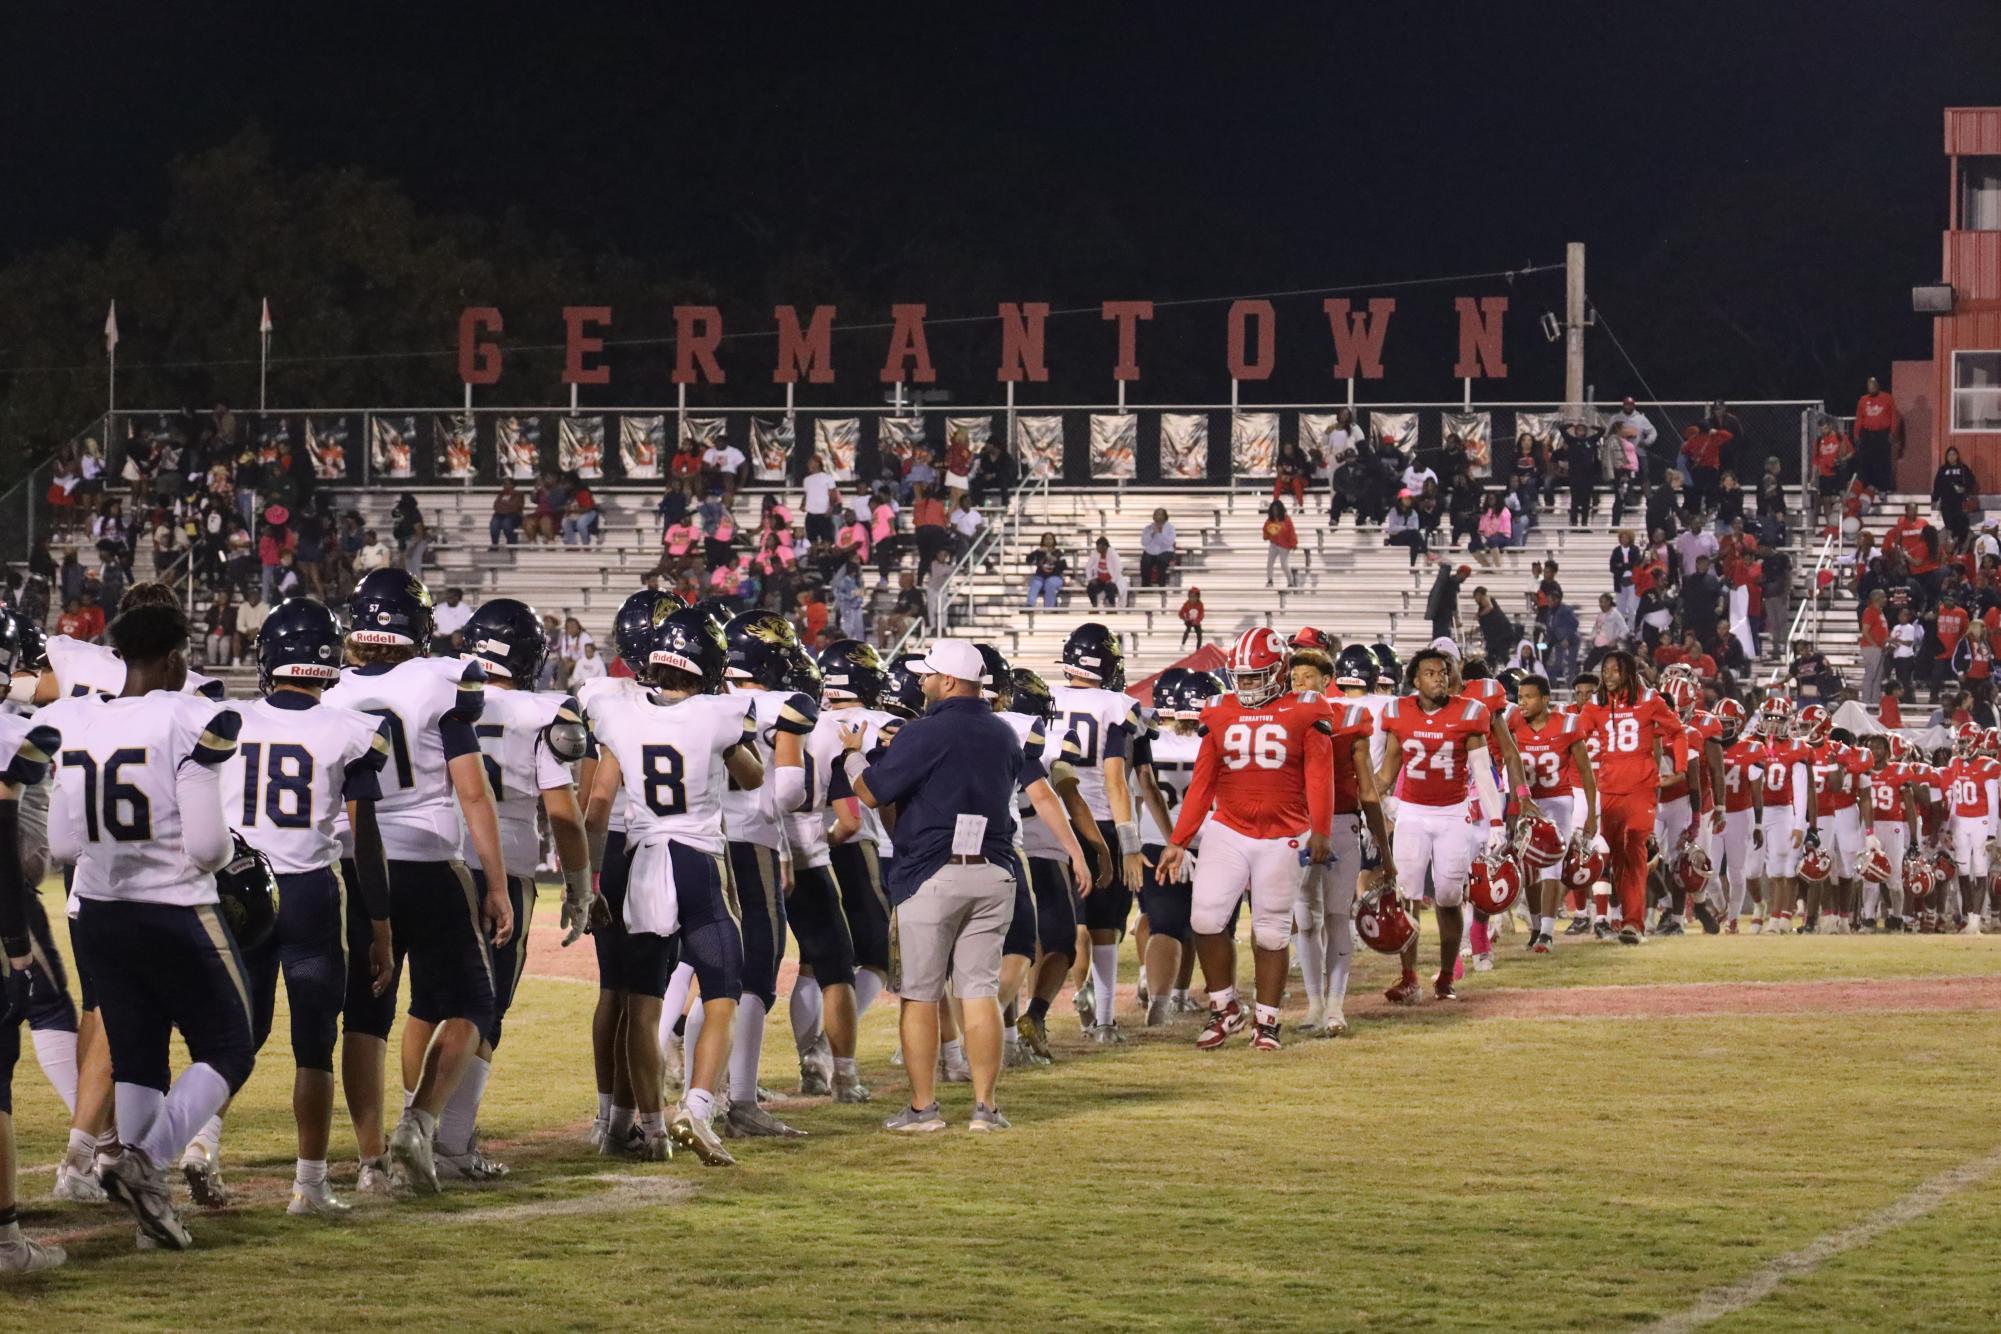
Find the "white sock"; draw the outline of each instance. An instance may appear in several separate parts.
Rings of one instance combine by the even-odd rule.
[[[948,1067],[966,1064],[963,1039],[954,1038],[941,1044],[940,1053],[941,1061]]]
[[[302,1158],[295,1160],[295,1183],[304,1186],[318,1185],[326,1182],[327,1164],[325,1160],[307,1160]]]
[[[691,964],[681,963],[671,976],[663,1001],[659,1026],[659,1042],[662,1050],[666,1052],[676,1026],[686,1009],[695,974]]]
[[[219,1113],[229,1100],[230,1092],[226,1079],[210,1065],[198,1062],[188,1067],[173,1084],[137,1146],[156,1164],[166,1164],[178,1158],[195,1136],[198,1127],[207,1134],[211,1123],[218,1141],[220,1132]],[[205,1141],[212,1150],[216,1141]]]
[[[885,978],[870,969],[858,969],[856,975],[854,986],[856,999],[857,1019],[864,1015],[870,1007],[886,988]]]
[[[1303,983],[1309,1005],[1323,1002],[1325,997],[1326,953],[1325,925],[1320,928],[1294,931],[1293,941],[1299,960]]]
[[[1101,945],[1094,943],[1091,947],[1091,980],[1095,995],[1095,1008],[1096,1024],[1107,1025],[1114,1023],[1116,993],[1118,948],[1117,944]]]
[[[439,1119],[438,1151],[448,1155],[461,1155],[471,1151],[474,1128],[482,1098],[491,1074],[491,1062],[476,1055],[468,1064],[463,1077],[447,1102]]]
[[[208,1117],[194,1134],[190,1143],[200,1145],[212,1156],[218,1151],[222,1128],[222,1116],[218,1114]]]
[[[1255,1015],[1256,1023],[1262,1026],[1277,1025],[1280,1020],[1280,1012],[1278,1007],[1258,1003],[1255,1007]]]
[[[1552,935],[1555,922],[1555,918],[1551,916],[1542,916],[1537,919],[1539,933],[1546,936]]]
[[[1018,1030],[1011,1025],[1004,1025],[1002,1030],[1003,1044],[1004,1048],[1018,1047],[1020,1040]]]
[[[817,1044],[820,1035],[823,1000],[822,991],[816,979],[808,976],[796,977],[788,1002],[789,1014],[798,1054],[803,1057],[809,1054]]]
[[[683,1088],[692,1088],[694,1084],[694,1069],[696,1048],[705,1020],[706,1005],[696,1004],[687,1015],[682,1042]]]
[[[78,1035],[72,1030],[33,1030],[32,1039],[38,1062],[70,1115],[74,1114],[77,1096],[78,1078],[76,1052]]]
[[[114,1086],[115,1139],[129,1145],[138,1145],[159,1115],[165,1099],[165,1094],[146,1085],[117,1082]],[[163,1165],[168,1162],[168,1158],[155,1158],[156,1163]],[[99,1149],[107,1147],[99,1136]],[[177,1158],[179,1151],[177,1147],[172,1156]]]
[[[852,1078],[858,1076],[858,1059],[853,1057],[837,1057],[832,1057],[835,1076],[845,1078]]]
[[[1210,1005],[1213,1010],[1225,1010],[1236,1000],[1236,990],[1233,985],[1210,991],[1208,996]]]
[[[598,1093],[597,1098],[596,1120],[608,1120],[611,1111],[612,1095],[608,1093]]]
[[[402,1090],[402,1110],[407,1113],[411,1109],[415,1102],[417,1091],[409,1087]]]
[[[68,1141],[64,1156],[65,1161],[73,1166],[78,1165],[87,1165],[93,1156],[96,1146],[96,1137],[87,1132],[73,1128],[68,1133]]]
[[[740,1000],[737,1008],[729,1066],[732,1101],[747,1107],[755,1107],[762,1044],[768,1012],[761,997],[746,994]]]
[[[1178,1003],[1186,1001],[1189,995],[1188,989],[1177,987],[1170,990],[1170,999],[1174,1002]]]
[[[713,1094],[706,1090],[690,1087],[683,1099],[683,1103],[692,1119],[704,1122],[711,1121],[715,1113],[715,1100]]]

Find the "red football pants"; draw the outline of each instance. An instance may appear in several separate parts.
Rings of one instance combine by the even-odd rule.
[[[1653,835],[1657,811],[1657,800],[1653,793],[1601,794],[1604,834],[1610,849],[1610,882],[1621,906],[1624,926],[1644,932],[1647,876],[1647,840]]]

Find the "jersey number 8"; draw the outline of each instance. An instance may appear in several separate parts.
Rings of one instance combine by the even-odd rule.
[[[684,778],[685,765],[681,754],[673,745],[645,745],[641,751],[643,793],[647,807],[657,816],[666,817],[683,813],[688,806]]]

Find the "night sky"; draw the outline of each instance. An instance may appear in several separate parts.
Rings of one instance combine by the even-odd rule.
[[[1311,288],[1560,262],[1566,239],[1589,243],[1593,294],[1646,375],[1666,394],[1720,373],[1704,355],[1703,292],[1756,273],[1761,304],[1838,302],[1860,343],[1828,361],[1830,379],[1928,351],[1928,325],[1908,312],[1907,287],[1934,278],[1946,206],[1940,107],[2001,102],[2001,14],[1992,3],[1852,3],[1792,4],[1523,5],[1035,6],[824,7],[795,19],[761,6],[678,7],[269,5],[189,19],[186,6],[16,4],[0,22],[10,67],[0,87],[9,206],[0,209],[0,257],[156,226],[169,161],[260,123],[285,168],[351,165],[397,180],[421,208],[497,217],[509,209],[582,245],[669,260],[714,289],[766,304],[786,296],[770,257],[806,253],[882,299],[931,299],[933,316],[990,312],[995,299],[1178,298]],[[1284,370],[1327,374],[1317,299],[1285,325]],[[1403,356],[1406,380],[1449,394],[1450,326]],[[1561,362],[1523,320],[1509,334],[1526,376],[1544,383]],[[1529,318],[1559,298],[1547,281],[1520,289]],[[1612,348],[1593,338],[1593,380],[1615,385]],[[953,200],[948,235],[920,204],[929,190]],[[1857,389],[1845,380],[1794,387],[1840,400]],[[1449,305],[1450,287],[1408,296],[1409,307]],[[1220,344],[1220,308],[1200,336]]]

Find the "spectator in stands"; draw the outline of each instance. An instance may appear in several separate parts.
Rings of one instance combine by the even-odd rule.
[[[235,632],[235,610],[229,590],[225,588],[215,592],[204,614],[206,663],[212,668],[233,666],[237,660]]]
[[[743,478],[747,458],[742,451],[722,437],[718,437],[702,455],[702,480],[706,490],[720,490],[725,508],[732,508],[738,487]]]
[[[463,648],[460,633],[473,614],[474,608],[464,600],[463,588],[455,586],[446,587],[444,601],[435,608],[433,615],[434,637],[434,650],[446,655],[458,653]]]
[[[1734,525],[1741,526],[1744,518],[1744,503],[1745,495],[1734,471],[1725,469],[1720,476],[1714,512],[1715,527],[1720,532]]]
[[[593,494],[588,485],[580,480],[573,480],[573,488],[566,504],[562,524],[562,540],[565,546],[588,546],[599,537],[602,517]]]
[[[413,577],[421,580],[424,576],[424,570],[431,557],[432,542],[429,536],[427,525],[420,521],[415,524],[402,548],[402,565]]]
[[[1892,441],[1896,442],[1895,458],[1902,459],[1903,447],[1900,416],[1892,396],[1884,391],[1876,377],[1870,377],[1856,406],[1853,430],[1853,443],[1858,472],[1863,482],[1881,496],[1892,490]]]
[[[984,506],[993,502],[1005,502],[1017,486],[1019,479],[1019,470],[1015,461],[998,440],[989,439],[976,460],[972,483],[972,493],[977,504]]]
[[[1184,626],[1180,647],[1184,651],[1192,634],[1197,650],[1202,649],[1204,642],[1203,623],[1205,612],[1199,587],[1191,586],[1179,611],[1179,618]]]
[[[1705,644],[1713,642],[1724,604],[1724,590],[1720,579],[1712,572],[1710,556],[1704,555],[1696,558],[1694,570],[1684,576],[1681,582],[1681,617],[1683,624]]]
[[[801,484],[803,493],[804,530],[808,543],[824,541],[831,543],[835,540],[834,511],[838,502],[839,484],[825,467],[821,455],[816,452],[809,458],[806,474]]]
[[[1957,446],[1949,446],[1945,451],[1943,461],[1935,475],[1931,493],[1934,506],[1948,530],[1956,535],[1964,535],[1969,529],[1969,513],[1978,507],[1978,481],[1972,469],[1965,464]],[[1907,517],[1915,513],[1915,506],[1908,506]]]
[[[1861,698],[1865,701],[1877,699],[1881,693],[1887,651],[1890,647],[1891,633],[1886,614],[1887,598],[1883,589],[1877,588],[1871,591],[1860,615],[1860,629],[1858,641],[1863,677]]]
[[[184,538],[180,528],[172,522],[162,522],[154,525],[150,538],[154,579],[167,580],[185,550]]]
[[[840,568],[832,583],[835,602],[835,615],[843,638],[861,640],[865,635],[861,564],[858,560],[848,559]]]
[[[1282,501],[1274,499],[1268,507],[1261,533],[1268,546],[1266,575],[1268,588],[1273,586],[1275,566],[1283,572],[1288,590],[1294,586],[1293,555],[1298,545],[1297,530]],[[1411,512],[1407,497],[1399,506],[1407,513]],[[1424,542],[1420,526],[1417,537],[1420,550]],[[1412,563],[1416,563],[1414,551]]]
[[[1681,575],[1685,578],[1694,572],[1699,561],[1712,560],[1719,554],[1720,545],[1716,536],[1706,529],[1692,526],[1685,529],[1672,540]]]
[[[1490,662],[1501,662],[1508,658],[1520,636],[1518,628],[1514,622],[1491,596],[1485,586],[1478,586],[1473,591],[1476,608],[1476,621],[1485,649],[1485,653]]]
[[[1445,516],[1444,499],[1436,482],[1426,482],[1415,503],[1415,508],[1419,516],[1420,528],[1424,534],[1428,548],[1434,548],[1441,544],[1440,529]]]
[[[925,613],[924,595],[916,586],[915,576],[910,571],[901,571],[898,576],[899,590],[891,612],[877,617],[876,630],[878,646],[885,649],[902,637],[911,625]]]
[[[940,550],[925,569],[925,590],[927,623],[934,636],[946,633],[951,592],[950,581],[953,564],[950,553]],[[1097,605],[1097,588],[1091,588],[1093,606]],[[1114,588],[1110,600],[1116,605],[1116,592]]]
[[[1619,411],[1609,415],[1604,428],[1607,437],[1627,440],[1639,459],[1644,459],[1652,450],[1658,439],[1657,429],[1647,415],[1638,409],[1634,398],[1628,395],[1622,401]]]
[[[566,686],[574,672],[575,666],[583,657],[585,647],[594,643],[593,637],[586,631],[577,617],[569,616],[564,619],[561,632],[556,641],[558,658],[562,665],[558,685]]]
[[[83,597],[80,592],[78,596],[66,599],[62,614],[57,619],[55,629],[57,634],[77,639],[88,639],[87,623],[82,611]]]
[[[1404,468],[1401,475],[1402,490],[1414,500],[1417,495],[1421,493],[1424,483],[1428,481],[1435,483],[1438,479],[1435,471],[1414,456]]]
[[[574,691],[587,681],[608,675],[606,664],[598,654],[597,648],[594,642],[586,642],[583,648],[582,654],[571,668],[569,677],[570,689]]]
[[[1895,679],[1886,679],[1878,705],[1878,721],[1885,729],[1898,730],[1905,726],[1901,713],[1902,703],[1907,690]]]
[[[1466,465],[1462,464],[1453,471],[1445,497],[1445,507],[1450,526],[1450,545],[1455,549],[1477,534],[1483,493]]]
[[[1455,568],[1441,566],[1427,595],[1426,616],[1429,621],[1433,639],[1449,638],[1454,635],[1459,618],[1458,600],[1460,588],[1472,572],[1472,565],[1461,564]]]
[[[380,541],[375,530],[371,528],[362,531],[362,544],[355,557],[354,566],[357,577],[380,569],[388,568],[392,561],[393,554],[387,544]]]
[[[1600,594],[1599,611],[1592,628],[1592,647],[1584,662],[1585,670],[1593,669],[1608,653],[1624,649],[1631,634],[1630,624],[1619,610],[1611,594]]]
[[[1117,608],[1124,604],[1122,559],[1107,537],[1102,536],[1096,540],[1094,554],[1086,560],[1085,567],[1087,595],[1094,609],[1102,605]]]
[[[1951,661],[1951,668],[1966,689],[1978,699],[1991,699],[1994,675],[1994,653],[1987,624],[1982,620],[1974,619],[1956,645]]]
[[[1581,530],[1587,527],[1595,502],[1596,491],[1600,481],[1602,458],[1602,438],[1587,421],[1579,420],[1567,423],[1564,429],[1564,455],[1570,494],[1569,525],[1572,530]]]
[[[1291,494],[1294,509],[1303,506],[1306,489],[1311,476],[1312,468],[1310,461],[1296,440],[1281,444],[1275,463],[1275,481],[1273,494],[1275,499]]]
[[[970,489],[972,466],[972,451],[963,432],[953,431],[948,437],[944,468],[944,487],[948,506],[956,507]]]
[[[1795,639],[1793,646],[1793,658],[1789,673],[1794,685],[1796,699],[1800,703],[1824,703],[1833,699],[1841,687],[1840,677],[1824,654],[1820,653],[1807,639]]]
[[[1427,546],[1419,518],[1408,494],[1398,495],[1395,506],[1384,521],[1385,533],[1384,545],[1404,546],[1410,553],[1409,563],[1413,568],[1421,555],[1427,554]]]
[[[399,546],[407,542],[422,521],[421,509],[413,493],[405,492],[400,495],[391,512],[393,538]]]
[[[940,474],[935,466],[929,447],[919,445],[913,451],[903,474],[903,485],[900,494],[905,503],[912,503],[916,498],[920,487],[934,493],[939,490]]]
[[[854,558],[864,564],[869,560],[872,548],[869,524],[844,513],[845,521],[838,531],[834,544],[837,552]]]
[[[1951,727],[1973,720],[1968,710],[1966,696],[1950,681],[1937,695],[1934,708],[1926,724],[1928,728]]]
[[[1476,562],[1487,569],[1499,568],[1501,562],[1500,551],[1511,545],[1513,532],[1513,513],[1508,509],[1502,492],[1495,491],[1487,494],[1485,506],[1480,512],[1475,533],[1469,544],[1468,550]]]
[[[1836,502],[1848,483],[1853,469],[1854,447],[1834,421],[1830,419],[1825,421],[1815,439],[1811,452],[1816,517],[1824,519],[1829,507]]]
[[[890,569],[900,561],[905,542],[897,531],[900,509],[890,489],[886,487],[877,487],[873,494],[870,510],[870,538],[877,557],[879,572],[886,583]]]
[[[518,545],[526,502],[511,476],[502,480],[500,491],[494,499],[489,526],[490,547],[496,548],[504,541],[509,545]]]
[[[1891,668],[1905,698],[1915,698],[1916,673],[1925,638],[1925,631],[1919,623],[1913,610],[1907,606],[1897,611],[1897,624],[1890,630],[1891,646]]]
[[[691,438],[684,437],[680,440],[669,466],[669,476],[673,485],[691,504],[700,493],[703,470],[703,454],[697,442]]]
[[[986,522],[985,516],[975,505],[970,494],[962,492],[957,495],[956,505],[950,516],[952,550],[955,555],[962,556],[971,549],[973,542]]]
[[[1062,592],[1068,568],[1054,533],[1046,533],[1038,546],[1026,557],[1031,573],[1028,581],[1026,607],[1035,608],[1039,598],[1043,606],[1054,609],[1058,604],[1057,599]]]
[[[948,549],[950,544],[949,518],[944,501],[937,487],[930,483],[918,483],[913,488],[912,515],[918,562],[921,569],[928,569],[937,553]]]
[[[1167,582],[1167,576],[1176,554],[1176,531],[1165,508],[1156,508],[1153,512],[1152,521],[1142,529],[1140,536],[1141,552],[1140,570],[1142,587],[1164,586]]]
[[[262,599],[258,585],[252,584],[244,590],[242,601],[238,603],[235,614],[236,656],[239,660],[255,655],[258,632],[268,615],[269,607]]]

